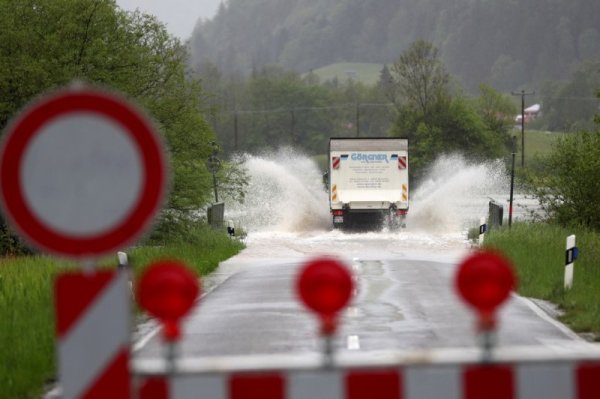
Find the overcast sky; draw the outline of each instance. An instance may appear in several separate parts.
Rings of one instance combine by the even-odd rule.
[[[122,8],[128,10],[134,10],[138,8],[143,12],[157,16],[160,21],[165,23],[169,32],[183,40],[189,38],[198,19],[209,19],[213,17],[221,0],[117,0],[117,4]]]

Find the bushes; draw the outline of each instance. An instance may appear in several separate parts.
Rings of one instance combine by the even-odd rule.
[[[600,131],[595,132],[584,132],[567,135],[559,139],[550,155],[540,160],[539,169],[535,174],[531,173],[525,177],[526,184],[532,192],[539,200],[543,209],[548,215],[550,220],[565,226],[572,225],[580,225],[600,231],[600,175]]]
[[[13,256],[33,254],[33,251],[26,246],[23,242],[8,226],[5,222],[3,217],[0,214],[0,257],[7,256]]]

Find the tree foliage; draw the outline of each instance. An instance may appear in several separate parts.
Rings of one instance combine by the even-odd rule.
[[[168,33],[163,25],[154,17],[136,12],[132,13],[121,11],[113,0],[0,0],[0,26],[10,28],[0,30],[0,78],[0,129],[4,128],[8,121],[21,108],[41,93],[63,86],[77,80],[120,91],[144,107],[163,135],[169,150],[172,168],[171,194],[166,208],[184,213],[200,208],[210,197],[210,178],[203,161],[211,153],[208,143],[214,137],[201,114],[201,85],[186,76],[187,52],[183,45]]]
[[[596,201],[600,194],[600,128],[594,132],[583,132],[566,135],[557,142],[553,152],[548,156],[542,159],[540,169],[536,175],[527,176],[526,181],[533,194],[537,197],[542,208],[551,220],[566,226],[573,225],[581,225],[600,230],[600,202]]]
[[[524,184],[538,200],[546,215],[549,219],[565,226],[582,225],[600,231],[600,203],[596,200],[600,195],[600,117],[595,117],[596,126],[594,130],[584,131],[565,135],[556,142],[551,153],[539,159],[535,169],[529,170],[523,177]],[[596,93],[600,100],[600,90]]]
[[[399,97],[402,99],[402,104],[411,108],[420,113],[427,118],[432,109],[448,95],[449,75],[440,59],[439,50],[430,43],[419,39],[408,48],[392,66],[391,71],[392,78]]]
[[[207,99],[214,112],[209,118],[226,153],[243,152],[258,153],[287,146],[291,146],[308,154],[321,154],[326,152],[329,137],[340,136],[374,136],[386,136],[389,129],[392,111],[384,94],[378,87],[369,87],[352,79],[321,82],[316,74],[310,73],[304,75],[276,66],[270,66],[256,70],[246,79],[231,78],[224,75],[213,65],[207,64],[196,70],[203,82],[211,82],[203,85],[212,91]]]
[[[534,124],[537,128],[555,131],[570,132],[594,129],[593,118],[600,106],[600,102],[595,96],[597,87],[600,87],[600,61],[589,61],[578,64],[568,80],[562,81],[548,82],[542,87],[541,96],[543,103],[543,116]]]
[[[508,134],[507,113],[513,113],[514,109],[509,100],[488,86],[481,86],[481,95],[477,101],[470,101],[458,95],[451,95],[449,87],[449,76],[440,60],[438,51],[432,44],[418,40],[399,57],[392,70],[392,77],[400,95],[397,120],[392,128],[392,135],[408,138],[411,151],[411,171],[413,178],[420,178],[426,167],[440,155],[457,152],[471,158],[480,159],[492,158],[500,156],[508,143]]]

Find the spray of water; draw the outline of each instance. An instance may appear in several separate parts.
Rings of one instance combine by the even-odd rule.
[[[264,231],[291,232],[301,232],[317,230],[327,230],[331,225],[327,193],[322,181],[322,176],[316,164],[312,159],[289,148],[285,148],[275,153],[261,156],[246,156],[245,166],[250,177],[246,198],[244,204],[232,205],[232,214],[249,232]]]
[[[435,251],[461,250],[467,246],[465,229],[475,225],[481,216],[486,215],[489,198],[505,190],[508,185],[501,162],[471,164],[460,156],[445,156],[435,162],[421,185],[411,192],[411,203],[406,229],[391,231],[350,233],[332,229],[327,193],[322,182],[321,172],[311,158],[290,149],[284,149],[272,154],[260,156],[246,156],[244,164],[250,178],[245,203],[226,205],[227,217],[249,232],[244,259],[259,259],[292,258],[320,253],[379,258],[383,256],[401,256],[408,252],[423,251],[428,256]]]
[[[281,232],[296,233],[331,230],[331,220],[327,195],[322,180],[321,172],[312,159],[291,149],[287,148],[271,154],[260,156],[246,156],[244,164],[250,177],[248,192],[244,204],[228,204],[228,214],[250,232]],[[407,223],[409,232],[452,233],[462,232],[467,226],[486,214],[489,199],[506,190],[508,183],[504,167],[500,161],[472,164],[458,154],[440,157],[431,167],[419,187],[411,193],[411,205]]]
[[[461,155],[451,155],[441,157],[433,164],[422,183],[412,195],[408,223],[411,229],[433,232],[446,233],[461,231],[470,223],[486,215],[489,199],[506,190],[508,183],[504,167],[501,161],[497,161],[475,164],[470,164]]]

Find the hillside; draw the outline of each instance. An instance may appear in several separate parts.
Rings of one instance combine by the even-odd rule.
[[[336,63],[312,70],[312,73],[316,74],[321,82],[332,81],[336,79],[343,82],[347,79],[351,79],[371,86],[378,82],[383,64],[365,63]]]
[[[486,82],[501,90],[506,91],[546,81],[566,78],[574,65],[586,59],[600,59],[600,2],[593,0],[518,0],[508,1],[462,0],[231,0],[222,5],[214,18],[197,25],[190,42],[193,64],[214,63],[225,73],[247,75],[250,71],[273,63],[303,73],[331,64],[344,62],[381,64],[392,62],[415,40],[421,38],[431,41],[440,48],[449,70],[469,88],[474,88],[481,82]]]

